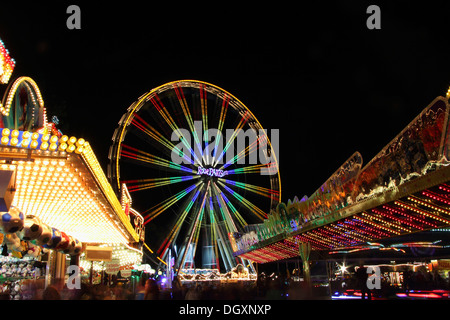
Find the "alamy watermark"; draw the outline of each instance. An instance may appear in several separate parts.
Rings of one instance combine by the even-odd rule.
[[[67,272],[69,275],[67,279],[67,283],[66,284],[68,289],[81,289],[80,267],[76,265],[71,265],[67,268]]]
[[[366,285],[369,290],[376,289],[381,289],[381,272],[379,267],[377,266],[368,266],[367,269],[368,278],[366,282]]]
[[[220,130],[216,128],[203,129],[201,121],[195,121],[193,131],[182,128],[173,131],[171,135],[171,141],[176,143],[171,153],[171,161],[176,164],[195,164],[199,167],[197,174],[222,177],[228,174],[227,167],[233,164],[246,165],[265,165],[260,168],[260,175],[272,175],[278,173],[277,159],[279,162],[279,129],[271,129],[269,133],[266,129],[261,129],[257,130],[252,128],[246,130],[240,129],[226,129],[225,134]]]

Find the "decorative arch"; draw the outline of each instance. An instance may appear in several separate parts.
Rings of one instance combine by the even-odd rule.
[[[8,88],[0,105],[0,126],[4,128],[14,129],[33,132],[38,130],[47,125],[46,113],[45,111],[44,102],[39,88],[34,80],[29,77],[18,77]]]

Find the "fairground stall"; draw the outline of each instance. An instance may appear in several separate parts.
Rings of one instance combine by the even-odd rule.
[[[79,267],[82,279],[94,283],[98,274],[117,275],[119,271],[127,275],[135,265],[142,262],[142,245],[144,238],[143,217],[131,208],[132,202],[124,185],[120,201],[113,191],[89,143],[83,139],[64,135],[57,127],[57,119],[48,122],[43,98],[36,83],[30,77],[19,77],[10,83],[5,92],[0,107],[0,240],[3,249],[0,258],[0,291],[9,294],[14,299],[22,298],[23,282],[29,279],[40,279],[45,285],[68,278],[67,267],[72,264]],[[0,41],[0,82],[5,88],[16,64]]]

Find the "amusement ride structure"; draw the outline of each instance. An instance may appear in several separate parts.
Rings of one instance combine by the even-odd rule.
[[[243,259],[233,256],[234,251],[229,235],[246,232],[247,225],[263,222],[268,213],[281,201],[281,191],[277,160],[267,133],[249,109],[233,95],[214,85],[205,82],[190,80],[183,80],[168,83],[153,89],[134,102],[122,117],[113,136],[109,156],[108,177],[116,193],[130,192],[133,196],[134,206],[143,216],[146,229],[146,247],[151,254],[153,260],[163,266],[173,266],[175,270],[185,270],[193,268],[213,269],[222,272],[231,270],[241,264],[254,267]]]

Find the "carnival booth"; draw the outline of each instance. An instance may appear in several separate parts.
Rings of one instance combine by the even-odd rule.
[[[65,135],[57,128],[58,120],[54,117],[49,123],[41,93],[35,81],[28,77],[18,77],[8,86],[0,106],[0,241],[2,253],[0,257],[0,293],[9,294],[12,299],[26,298],[24,281],[41,279],[44,287],[54,281],[68,278],[67,265],[77,265],[83,278],[92,283],[94,271],[111,271],[107,264],[115,263],[117,271],[131,270],[133,265],[142,262],[142,245],[144,238],[143,220],[139,213],[132,209],[130,196],[125,190],[120,202],[108,182],[89,143],[83,139]],[[16,62],[0,40],[0,84],[8,84]]]

